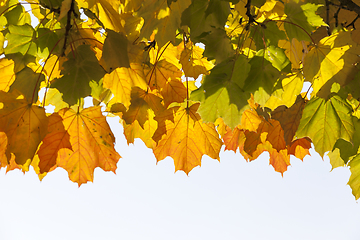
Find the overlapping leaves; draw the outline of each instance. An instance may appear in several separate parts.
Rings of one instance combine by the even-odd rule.
[[[359,158],[358,103],[359,62],[360,48],[356,42],[356,28],[334,26],[335,17],[326,17],[327,8],[333,11],[334,5],[324,6],[313,0],[296,2],[292,1],[164,0],[89,1],[84,0],[32,1],[27,11],[18,1],[6,0],[0,4],[0,74],[0,167],[7,167],[7,171],[18,168],[26,171],[31,163],[41,178],[57,167],[67,169],[70,179],[80,185],[92,180],[95,167],[115,172],[120,155],[114,149],[115,140],[104,116],[119,116],[128,143],[134,143],[135,138],[139,138],[153,151],[158,162],[169,156],[174,159],[175,171],[181,170],[188,174],[195,166],[200,166],[203,154],[219,161],[219,153],[223,143],[226,150],[239,151],[247,161],[255,161],[264,151],[269,153],[269,162],[277,172],[284,173],[289,165],[291,155],[303,160],[312,144],[321,157],[327,152],[333,167],[348,165],[352,173],[349,182],[355,196],[359,199]],[[93,97],[93,106],[84,105],[85,97]],[[29,11],[40,21],[36,24],[30,19]],[[304,88],[304,81],[310,82],[312,86]],[[51,106],[55,107],[52,113],[47,112]],[[358,24],[355,18],[352,26]]]

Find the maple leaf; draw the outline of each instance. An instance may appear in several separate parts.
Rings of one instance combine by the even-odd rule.
[[[310,33],[317,28],[315,27],[323,26],[327,25],[320,16],[317,15],[316,12],[321,5],[316,5],[312,3],[300,3],[290,2],[285,5],[284,11],[287,16],[285,23],[285,29],[290,40],[294,38],[301,40],[309,40]],[[299,31],[299,25],[302,28]]]
[[[338,83],[343,86],[350,82],[358,71],[355,66],[355,65],[360,59],[358,55],[360,54],[360,47],[352,41],[351,36],[349,32],[339,32],[341,33],[334,34],[321,40],[319,44],[312,48],[305,58],[303,72],[304,70],[304,77],[313,83],[313,90],[312,95],[316,95],[325,98],[327,98],[330,93],[331,88],[334,82]]]
[[[142,17],[144,20],[144,24],[140,35],[140,39],[144,37],[147,39],[149,39],[154,30],[156,33],[155,39],[160,47],[164,46],[168,41],[175,42],[176,30],[180,27],[181,17],[181,13],[191,4],[191,0],[187,0],[177,1],[171,2],[169,7],[166,0],[145,0],[142,4],[141,8],[138,12],[138,16]]]
[[[14,153],[16,163],[20,165],[26,164],[29,160],[31,161],[34,156],[38,146],[45,136],[47,131],[48,124],[48,120],[45,113],[45,109],[31,104],[20,95],[15,92],[13,93],[7,93],[0,91],[0,100],[2,107],[0,110],[0,132],[4,132],[7,137],[7,141],[6,156],[9,161]],[[20,141],[23,144],[19,144]]]
[[[146,78],[149,83],[151,89],[159,89],[161,94],[164,98],[165,104],[167,107],[170,103],[175,102],[182,103],[187,95],[187,90],[183,83],[181,82],[180,77],[182,76],[182,72],[174,65],[164,59],[163,59],[158,62],[156,62],[154,66],[150,69],[146,69]]]
[[[106,171],[111,171],[115,173],[116,168],[116,164],[121,156],[114,150],[114,137],[105,118],[101,112],[100,107],[91,107],[78,112],[71,109],[63,109],[59,111],[59,115],[63,120],[62,122],[65,130],[69,135],[69,141],[72,149],[65,147],[58,149],[57,165],[68,171],[70,180],[77,182],[80,187],[80,185],[89,181],[93,181],[93,173],[95,168],[99,167]],[[61,134],[65,134],[61,130]]]
[[[352,189],[352,192],[355,197],[355,199],[359,199],[360,197],[360,177],[359,179],[360,171],[360,166],[359,155],[356,155],[349,163],[349,165],[351,173],[350,178],[348,183]]]
[[[338,96],[334,95],[327,101],[321,98],[314,98],[309,101],[304,108],[303,115],[300,121],[298,129],[295,136],[299,138],[304,137],[309,137],[314,144],[316,150],[322,157],[326,151],[331,151],[337,139],[341,138],[347,141],[351,142],[353,137],[354,129],[352,118],[348,114],[351,110],[350,106],[342,99]]]
[[[205,154],[214,159],[219,159],[219,152],[222,145],[222,142],[218,136],[213,124],[202,123],[199,114],[196,112],[199,106],[198,102],[187,109],[180,107],[171,108],[167,111],[168,117],[163,127],[166,128],[166,134],[161,139],[158,144],[153,150],[158,162],[162,160],[167,156],[174,158],[175,171],[182,170],[187,174],[195,167],[201,165],[201,157]]]
[[[117,32],[124,32],[124,28],[122,24],[120,13],[118,12],[120,6],[118,1],[97,0],[93,1],[89,1],[81,0],[82,1],[77,1],[79,5],[79,7],[83,7],[93,12],[102,23],[105,26]]]
[[[359,199],[358,152],[360,143],[359,98],[359,39],[358,1],[342,1],[341,10],[333,0],[327,1],[326,7],[310,1],[242,0],[233,2],[220,0],[122,0],[118,1],[100,0],[51,0],[30,1],[27,11],[19,1],[10,0],[0,3],[0,91],[0,122],[0,167],[27,171],[31,163],[40,179],[58,166],[67,169],[71,180],[80,184],[93,180],[94,168],[99,167],[107,171],[115,171],[119,155],[115,152],[113,135],[104,116],[119,116],[128,144],[139,138],[153,151],[158,161],[170,156],[174,159],[175,169],[187,172],[200,164],[204,154],[218,160],[223,139],[226,150],[239,151],[246,160],[253,161],[263,152],[269,152],[269,163],[282,175],[288,168],[291,154],[302,160],[308,155],[311,144],[322,157],[327,151],[333,168],[348,165],[352,173],[349,182],[355,196]],[[311,82],[309,101],[305,100],[304,81]],[[93,108],[84,97],[92,96]]]
[[[126,108],[130,106],[131,93],[131,89],[135,86],[146,90],[147,86],[143,69],[140,64],[131,63],[129,68],[122,67],[116,69],[112,72],[110,74],[106,74],[103,81],[104,87],[110,89],[114,95],[114,101],[123,103]]]
[[[0,70],[1,74],[0,81],[0,90],[4,91],[8,91],[10,86],[14,82],[15,78],[14,67],[14,62],[11,60],[5,58],[1,58],[3,59],[0,59]]]
[[[88,45],[82,45],[77,48],[77,54],[75,58],[70,52],[68,56],[69,60],[63,63],[63,69],[60,73],[64,75],[60,78],[55,80],[51,85],[51,87],[56,88],[63,94],[63,99],[71,105],[77,103],[80,99],[85,97],[91,94],[91,89],[89,83],[92,81],[98,82],[104,75],[105,72],[98,62],[97,58]]]
[[[48,119],[49,119],[48,128],[48,132],[43,141],[37,153],[39,157],[39,161],[38,165],[40,174],[47,172],[56,165],[56,161],[58,156],[59,149],[66,148],[73,150],[69,140],[69,133],[65,130],[62,117],[57,113],[53,113],[55,114],[50,115]]]
[[[250,95],[242,90],[246,78],[250,69],[247,61],[244,56],[237,59],[231,58],[223,62],[212,69],[210,75],[206,76],[202,85],[198,90],[191,92],[191,99],[202,102],[199,108],[199,112],[203,120],[209,122],[213,122],[219,117],[223,118],[225,124],[233,128],[240,123],[240,117],[243,111],[246,110],[248,104],[247,101]]]
[[[311,140],[308,138],[301,138],[293,141],[288,148],[288,152],[298,158],[302,160],[306,155],[310,155],[309,149],[311,148]]]
[[[298,96],[297,100],[294,105],[289,108],[285,106],[280,106],[274,110],[271,114],[273,119],[275,119],[279,121],[284,131],[284,138],[287,145],[288,145],[292,142],[296,132],[302,116],[302,112],[305,105],[305,101],[300,94]]]
[[[191,42],[188,42],[183,50],[181,54],[180,60],[180,64],[181,62],[186,77],[192,77],[196,79],[201,74],[208,74],[208,71],[213,68],[213,64],[206,59],[202,54],[204,50],[199,47],[194,45],[193,46]]]

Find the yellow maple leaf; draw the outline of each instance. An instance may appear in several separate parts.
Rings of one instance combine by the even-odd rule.
[[[251,109],[248,109],[244,111],[241,118],[241,129],[246,130],[252,131],[256,131],[259,125],[263,120],[264,119],[260,117],[255,110]]]
[[[203,55],[204,49],[201,48],[195,45],[190,41],[186,44],[186,46],[183,50],[180,57],[180,62],[182,65],[182,67],[186,77],[192,77],[196,79],[197,79],[200,74],[209,74],[209,72],[214,66],[213,62],[208,61],[206,57],[203,57]],[[179,44],[184,46],[184,43]]]
[[[303,70],[305,79],[312,82],[313,91],[311,95],[316,95],[325,98],[329,95],[333,83],[337,82],[342,86],[351,81],[357,72],[356,63],[359,62],[360,46],[351,40],[351,32],[338,32],[322,39],[319,44],[313,47],[305,57]]]
[[[72,149],[66,148],[59,148],[57,162],[58,166],[63,168],[68,172],[70,180],[77,182],[79,186],[82,184],[93,180],[93,175],[95,167],[99,167],[106,171],[110,171],[115,172],[117,163],[120,157],[120,155],[114,150],[114,143],[115,139],[106,120],[105,116],[102,116],[101,107],[92,107],[84,109],[80,112],[77,112],[72,109],[63,109],[59,111],[59,115],[62,117],[65,130],[68,132],[70,144]]]
[[[181,80],[182,72],[174,65],[164,59],[156,62],[154,66],[150,69],[145,69],[146,78],[149,85],[151,89],[158,89],[163,97],[165,104],[166,108],[170,103],[175,102],[182,103],[187,96],[187,90],[182,81]]]
[[[37,106],[30,103],[21,95],[15,91],[11,93],[8,93],[0,91],[0,132],[4,132],[8,138],[6,153],[7,159],[10,160],[13,153],[15,156],[15,162],[20,165],[29,164],[34,156],[38,146],[47,133],[48,121],[45,113],[45,109]]]
[[[164,126],[166,134],[164,134],[158,144],[153,150],[158,162],[162,160],[167,156],[174,158],[175,171],[182,170],[187,174],[195,167],[201,165],[201,157],[205,154],[214,159],[219,159],[219,154],[222,144],[213,124],[209,124],[203,123],[197,111],[199,104],[197,103],[188,108],[176,107],[171,108],[168,112],[168,119],[174,119],[172,120],[165,120]]]
[[[115,31],[120,32],[124,32],[124,28],[122,24],[121,17],[119,12],[120,8],[120,1],[97,0],[91,1],[79,0],[77,2],[79,6],[79,8],[82,7],[86,9],[90,9],[99,19],[106,27]]]
[[[8,91],[11,85],[15,80],[14,63],[14,62],[15,61],[4,58],[1,58],[0,61],[0,90],[4,91]]]
[[[123,103],[127,109],[130,105],[131,93],[131,89],[136,86],[140,88],[145,90],[147,89],[147,85],[145,81],[145,75],[144,77],[143,67],[139,64],[131,63],[129,68],[122,67],[116,69],[109,74],[104,75],[103,83],[104,87],[110,89],[114,95],[114,99],[111,101]]]

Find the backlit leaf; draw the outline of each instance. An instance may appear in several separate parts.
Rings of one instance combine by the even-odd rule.
[[[51,87],[56,88],[63,94],[63,99],[71,105],[77,103],[80,99],[90,95],[91,94],[90,81],[94,81],[97,82],[104,76],[105,72],[99,63],[95,55],[90,49],[88,45],[82,45],[77,48],[76,57],[70,52],[68,56],[69,60],[63,63],[63,69],[60,73],[64,75],[61,78],[57,79],[52,83]]]
[[[360,198],[360,156],[358,153],[349,163],[350,171],[351,173],[350,178],[348,183],[352,189],[352,192],[355,197],[356,200]]]
[[[231,58],[218,65],[212,69],[210,75],[206,76],[203,85],[197,90],[192,92],[191,97],[193,99],[202,102],[199,108],[199,112],[203,120],[209,122],[213,122],[218,118],[223,118],[225,124],[232,128],[240,124],[241,114],[248,106],[247,100],[250,96],[250,94],[243,91],[242,88],[245,80],[249,72],[249,65],[246,59],[240,56],[238,59]]]
[[[128,69],[124,67],[115,69],[114,71],[109,74],[106,74],[103,81],[104,87],[110,89],[114,95],[114,101],[124,103],[125,107],[129,107],[130,103],[131,89],[136,86],[142,89],[146,90],[147,86],[145,79],[144,72],[142,66],[139,64],[132,63]]]
[[[69,177],[73,182],[77,182],[79,186],[82,184],[93,180],[93,175],[95,167],[99,167],[106,171],[110,171],[115,172],[116,168],[116,164],[121,156],[114,150],[114,137],[106,120],[105,116],[103,116],[99,107],[91,107],[78,112],[71,109],[64,109],[59,111],[59,115],[63,120],[63,124],[65,129],[69,135],[69,141],[72,149],[68,148],[61,148],[58,152],[57,165],[68,171]]]
[[[10,93],[0,92],[0,102],[2,103],[2,107],[0,110],[0,131],[6,133],[8,141],[6,152],[7,159],[10,160],[11,153],[15,155],[15,160],[17,164],[22,165],[33,158],[38,146],[45,136],[47,132],[48,120],[45,113],[45,109],[37,106],[33,105],[16,93]]]
[[[360,60],[359,56],[360,52],[360,46],[353,42],[349,32],[339,32],[341,33],[334,34],[321,40],[317,46],[314,46],[306,56],[304,62],[304,66],[303,70],[305,79],[312,82],[313,92],[311,94],[326,98],[330,94],[330,90],[333,83],[336,82],[343,86],[353,79],[358,70],[354,65]]]
[[[213,68],[214,65],[210,62],[204,57],[203,56],[203,51],[204,50],[199,47],[194,45],[193,46],[191,42],[186,44],[186,48],[182,51],[181,55],[180,62],[181,63],[186,77],[192,77],[196,79],[197,79],[200,74],[208,74],[209,70]]]
[[[35,33],[34,29],[29,25],[27,24],[21,26],[11,25],[8,27],[9,31],[9,33],[4,37],[8,40],[8,44],[4,51],[5,51],[5,54],[17,53],[21,53],[23,55],[27,54],[31,55],[35,55],[37,50],[36,44],[33,42]]]
[[[63,148],[67,148],[73,150],[69,140],[69,133],[65,130],[62,117],[57,113],[53,113],[55,114],[50,115],[48,119],[49,119],[48,128],[48,132],[44,139],[42,144],[39,149],[37,153],[39,157],[39,161],[38,165],[40,174],[47,172],[53,167],[55,166],[58,155],[59,150]]]
[[[194,104],[188,109],[186,109],[179,107],[172,108],[169,112],[170,116],[175,115],[173,121],[169,119],[165,121],[165,126],[167,133],[162,138],[154,149],[154,154],[158,161],[162,160],[167,156],[174,158],[175,167],[175,171],[182,170],[187,174],[195,167],[201,165],[201,157],[205,154],[214,159],[219,159],[219,153],[222,143],[218,136],[213,124],[202,123],[200,117],[196,111],[199,105],[200,104]]]
[[[316,12],[321,5],[317,5],[312,3],[307,3],[303,4],[302,2],[296,3],[295,1],[291,1],[285,5],[285,14],[288,16],[285,20],[285,29],[288,36],[290,40],[294,38],[300,41],[301,40],[309,41],[311,32],[317,27],[321,26],[325,26],[327,25],[320,16],[317,15]]]
[[[315,149],[322,157],[326,151],[331,151],[337,139],[341,138],[347,141],[351,142],[353,137],[354,129],[352,118],[348,113],[351,111],[351,107],[342,99],[339,96],[335,95],[328,100],[320,98],[313,98],[305,106],[296,135],[298,138],[303,137],[309,137],[314,144]]]
[[[0,90],[3,91],[8,91],[11,85],[14,81],[15,79],[14,66],[14,62],[11,60],[5,58],[1,58],[3,59],[0,59]]]

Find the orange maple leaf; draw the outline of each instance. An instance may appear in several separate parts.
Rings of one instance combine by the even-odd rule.
[[[174,159],[175,171],[182,170],[187,174],[195,167],[201,165],[201,157],[205,154],[214,159],[219,159],[219,153],[222,143],[216,130],[213,124],[202,123],[202,121],[198,113],[196,112],[199,106],[199,102],[187,108],[177,107],[170,108],[167,112],[168,115],[164,125],[159,125],[159,126],[167,129],[162,131],[167,133],[162,136],[162,137],[157,146],[153,150],[158,162],[162,160],[167,156],[170,156]]]
[[[164,100],[164,104],[166,108],[170,103],[175,102],[182,103],[187,95],[187,90],[181,80],[182,72],[173,64],[164,59],[155,63],[151,69],[145,69],[146,77],[148,83],[151,89],[155,89],[159,90]]]
[[[45,136],[47,132],[48,120],[45,113],[45,109],[34,105],[28,102],[23,96],[16,92],[8,93],[0,91],[0,100],[2,107],[0,110],[0,132],[4,132],[7,137],[7,143],[6,154],[8,161],[11,159],[11,155],[14,154],[16,164],[22,165],[26,163],[30,163],[34,156],[38,146]]]
[[[301,95],[298,95],[295,103],[289,108],[285,107],[287,106],[282,105],[278,107],[272,112],[271,117],[279,121],[283,130],[284,130],[284,138],[287,145],[289,145],[292,141],[298,128],[304,107],[305,107],[305,101],[302,97]]]
[[[95,168],[99,167],[106,171],[110,171],[115,172],[116,168],[116,164],[121,156],[114,150],[114,143],[115,139],[106,120],[105,116],[102,116],[101,107],[90,107],[77,112],[72,109],[63,109],[58,113],[63,119],[63,124],[69,135],[69,139],[72,149],[66,148],[61,148],[58,153],[57,164],[68,171],[69,177],[73,182],[77,182],[79,186],[83,183],[93,180],[93,173]]]
[[[310,155],[309,149],[311,148],[311,141],[309,138],[305,137],[306,138],[301,138],[293,141],[288,148],[288,152],[298,158],[302,160],[306,155]]]
[[[55,113],[49,116],[48,133],[43,140],[43,142],[40,147],[37,153],[39,157],[39,161],[38,165],[39,169],[39,174],[46,172],[48,172],[51,168],[55,166],[59,150],[63,148],[67,148],[73,150],[69,140],[69,133],[65,130],[62,117],[57,113]]]

